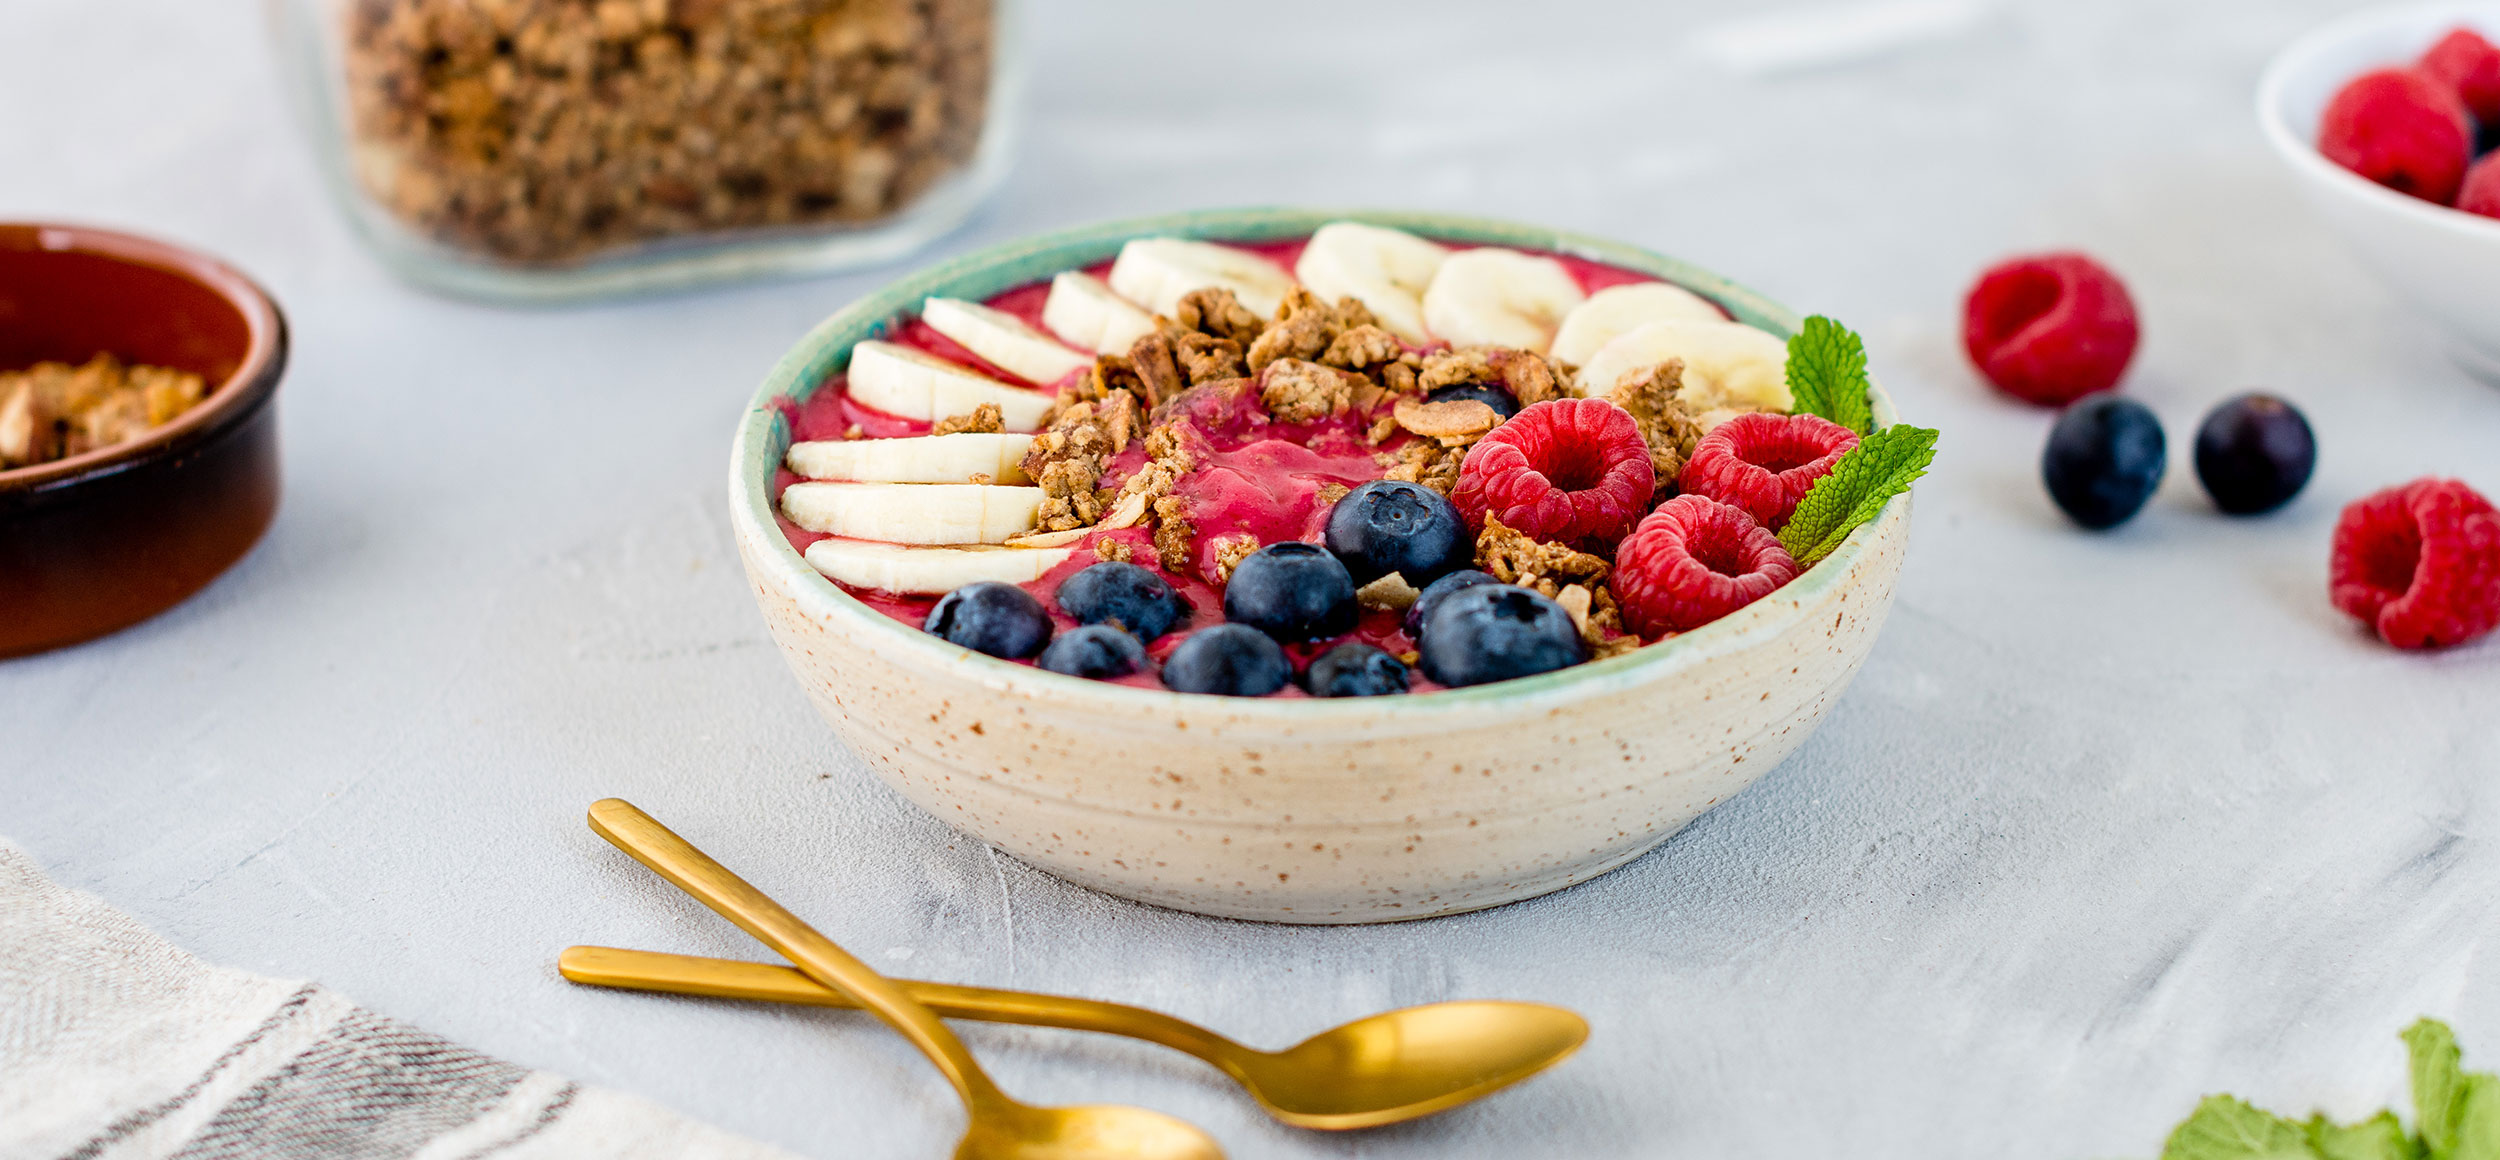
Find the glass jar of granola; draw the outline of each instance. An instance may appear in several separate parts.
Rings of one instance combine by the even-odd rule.
[[[576,298],[763,274],[827,270],[899,258],[961,222],[1003,172],[1014,113],[1013,0],[268,0],[325,173],[360,231],[399,272],[440,289],[511,300]]]

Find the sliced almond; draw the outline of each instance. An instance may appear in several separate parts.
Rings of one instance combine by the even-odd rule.
[[[1398,424],[1414,434],[1434,438],[1465,438],[1480,435],[1493,429],[1499,423],[1499,415],[1487,403],[1471,400],[1455,400],[1433,403],[1406,396],[1397,403],[1393,413]]]
[[[1584,635],[1587,631],[1589,617],[1593,602],[1593,593],[1589,588],[1576,583],[1565,586],[1557,593],[1555,600],[1571,617],[1579,631]]]
[[[1358,602],[1363,608],[1402,611],[1412,606],[1421,595],[1420,591],[1406,581],[1399,572],[1391,572],[1361,587],[1356,594]]]
[[[1010,548],[1054,548],[1074,544],[1095,529],[1082,527],[1058,531],[1033,533],[1008,539],[1003,545]]]
[[[1146,515],[1149,498],[1145,491],[1125,493],[1117,505],[1095,526],[1104,530],[1115,530],[1136,526]]]

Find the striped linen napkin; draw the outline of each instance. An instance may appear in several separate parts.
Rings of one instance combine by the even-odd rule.
[[[320,985],[208,966],[94,897],[50,882],[21,849],[0,839],[0,1158],[36,1160],[237,1160],[248,1157],[282,1160],[539,1160],[556,1157],[787,1159],[787,1153],[701,1125],[649,1102],[503,1062],[366,1010]]]

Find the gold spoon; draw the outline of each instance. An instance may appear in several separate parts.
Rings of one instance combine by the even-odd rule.
[[[629,803],[613,798],[595,802],[588,813],[591,829],[794,962],[809,977],[843,995],[886,1022],[922,1051],[954,1085],[966,1108],[970,1123],[954,1154],[957,1160],[1222,1160],[1222,1150],[1200,1130],[1178,1119],[1145,1109],[1111,1105],[1053,1108],[1028,1105],[1006,1096],[941,1020],[894,982],[879,975],[777,903]]]
[[[1090,1031],[1142,1039],[1194,1055],[1228,1073],[1277,1119],[1294,1126],[1319,1129],[1367,1128],[1409,1120],[1467,1103],[1550,1067],[1575,1051],[1587,1037],[1587,1023],[1574,1012],[1540,1004],[1505,1001],[1446,1002],[1377,1014],[1321,1033],[1280,1052],[1259,1051],[1160,1012],[1093,1000],[896,979],[899,987],[940,1016]],[[774,965],[595,946],[574,946],[561,953],[558,969],[576,983],[650,991],[838,1007],[856,1005],[798,971]]]

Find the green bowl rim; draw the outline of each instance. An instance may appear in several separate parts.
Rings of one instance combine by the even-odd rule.
[[[731,515],[738,534],[771,545],[763,564],[804,606],[812,597],[889,635],[894,645],[935,666],[971,662],[963,675],[990,689],[1038,700],[1097,695],[1112,712],[1157,708],[1225,709],[1247,719],[1319,720],[1386,709],[1405,715],[1461,713],[1494,701],[1520,709],[1649,682],[1791,628],[1809,600],[1853,577],[1873,537],[1908,517],[1909,496],[1896,497],[1878,518],[1855,531],[1838,550],[1772,596],[1718,622],[1620,656],[1525,678],[1416,696],[1375,698],[1236,698],[1153,689],[1069,677],[948,645],[865,605],[811,567],[783,536],[769,504],[771,475],[786,453],[790,432],[777,399],[805,400],[846,363],[854,343],[888,334],[933,294],[980,298],[1110,258],[1132,238],[1161,235],[1252,242],[1301,238],[1330,221],[1351,220],[1402,229],[1461,245],[1500,245],[1573,255],[1666,279],[1719,302],[1741,321],[1785,338],[1800,324],[1796,313],[1715,272],[1630,245],[1579,233],[1469,216],[1399,210],[1246,207],[1193,211],[1096,223],[1024,238],[957,257],[905,276],[839,310],[811,330],[772,368],[752,398],[732,446],[730,487]],[[1873,400],[1879,425],[1899,421],[1893,402],[1878,385]]]

